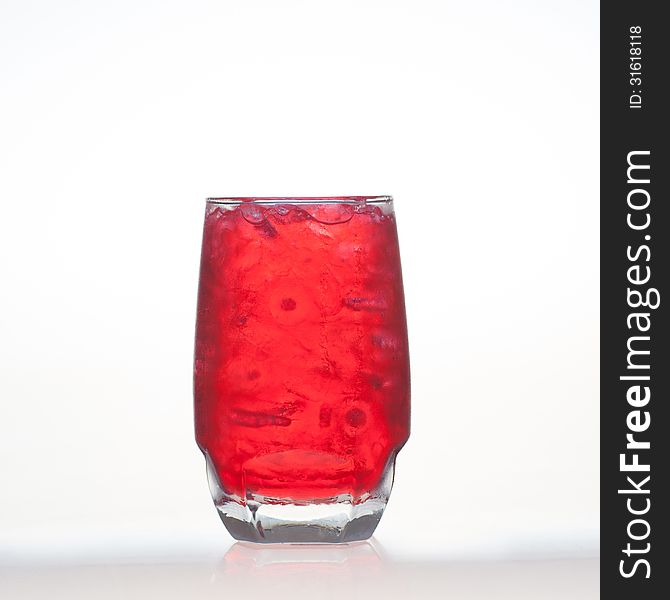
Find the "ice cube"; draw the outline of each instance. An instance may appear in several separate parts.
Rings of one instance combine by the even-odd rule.
[[[353,210],[350,205],[342,204],[316,204],[311,206],[307,209],[311,217],[323,224],[331,225],[332,224],[340,224],[348,222],[353,217]]]
[[[383,311],[389,308],[387,299],[380,295],[368,297],[354,296],[350,295],[343,298],[343,305],[355,311]]]
[[[231,420],[238,425],[255,428],[269,426],[278,426],[285,427],[291,425],[291,419],[287,417],[266,413],[241,410],[232,410],[230,414]]]
[[[366,204],[357,204],[353,210],[358,214],[364,214],[369,216],[374,222],[378,222],[383,219],[385,216],[382,210],[378,206],[374,206]]]
[[[319,417],[319,426],[323,428],[329,427],[331,422],[332,408],[324,406],[320,408]]]
[[[256,225],[262,223],[265,219],[265,211],[260,207],[252,203],[240,205],[240,211],[244,219],[251,224]]]
[[[267,215],[265,209],[252,203],[240,205],[240,212],[245,220],[259,229],[264,236],[272,238],[277,236],[277,231],[273,225],[267,220]]]
[[[277,237],[277,230],[268,220],[264,220],[264,221],[257,225],[257,228],[261,230],[262,234],[267,237],[272,238]]]
[[[388,333],[377,332],[371,336],[371,340],[373,345],[383,350],[387,350],[391,352],[395,352],[399,350],[401,346],[400,340],[396,337]]]
[[[279,205],[268,208],[268,212],[277,223],[287,224],[294,223],[306,220],[310,216],[302,209],[292,205]]]

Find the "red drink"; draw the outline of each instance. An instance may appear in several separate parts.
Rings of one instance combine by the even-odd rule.
[[[305,200],[210,201],[205,220],[199,292],[195,364],[195,409],[197,442],[208,459],[210,479],[218,508],[232,534],[245,540],[259,537],[239,532],[225,518],[248,522],[249,504],[310,506],[343,503],[355,506],[370,500],[387,500],[395,456],[409,435],[409,363],[404,301],[395,219],[390,197]],[[297,541],[283,535],[266,541]],[[328,539],[303,541],[342,541]]]

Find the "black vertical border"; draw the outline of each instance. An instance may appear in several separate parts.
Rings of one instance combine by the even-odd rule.
[[[668,421],[668,374],[670,370],[667,308],[670,304],[670,290],[668,284],[670,232],[668,228],[667,206],[670,201],[668,183],[670,173],[668,127],[670,107],[668,49],[670,45],[670,27],[662,15],[666,3],[643,0],[624,1],[601,2],[601,166],[601,238],[601,402],[601,598],[661,599],[670,596],[670,566],[666,564],[668,553],[668,513],[670,509],[668,478],[670,454],[670,430],[665,431]],[[636,311],[627,304],[627,270],[632,264],[626,254],[627,246],[636,247],[645,242],[650,248],[651,285],[660,291],[661,301],[659,308],[652,310],[649,349],[651,401],[645,409],[651,413],[651,427],[644,433],[635,436],[651,441],[651,449],[639,451],[641,461],[650,461],[649,483],[651,506],[645,517],[652,531],[646,540],[630,540],[627,530],[630,520],[637,518],[627,508],[627,496],[616,491],[629,487],[625,477],[636,473],[621,473],[619,466],[619,454],[626,452],[627,416],[633,408],[627,403],[626,392],[631,382],[618,379],[627,373],[627,341],[632,332],[627,328],[627,315]],[[651,195],[649,230],[634,232],[627,226],[627,195],[632,186],[627,183],[627,154],[636,150],[650,150],[650,184],[645,186]],[[634,87],[630,82],[630,27],[642,27],[642,85]],[[626,578],[620,573],[621,559],[627,560],[625,570],[630,570],[637,556],[650,562],[650,578],[646,578],[646,569],[641,564],[633,577]],[[629,96],[640,87],[643,107],[629,109]],[[628,557],[624,552],[629,541],[633,547],[642,548],[649,542],[649,552]],[[632,529],[637,536],[645,530],[640,524]],[[641,239],[647,234],[652,238],[648,241]]]

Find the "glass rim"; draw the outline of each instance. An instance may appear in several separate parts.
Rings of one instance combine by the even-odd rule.
[[[210,197],[206,199],[207,204],[224,205],[260,204],[265,205],[298,204],[340,204],[353,205],[376,204],[386,204],[394,202],[392,196],[388,195],[380,195],[378,196],[324,196],[304,197],[298,196],[294,197],[290,196],[270,197]]]

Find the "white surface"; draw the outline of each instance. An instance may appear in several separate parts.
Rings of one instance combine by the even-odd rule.
[[[121,0],[117,2],[14,0],[0,6],[0,282],[0,469],[0,556],[18,562],[139,547],[206,550],[227,539],[209,499],[202,460],[192,439],[191,367],[199,246],[206,195],[393,194],[396,200],[408,307],[413,383],[413,436],[399,457],[395,490],[377,536],[401,560],[451,560],[487,557],[598,555],[598,2],[570,0],[495,2],[414,1],[234,2]],[[209,566],[187,572],[206,580]]]
[[[0,571],[0,592],[5,598],[31,600],[147,599],[213,599],[230,598],[308,600],[365,599],[401,599],[516,600],[592,600],[599,597],[598,560],[510,561],[485,562],[447,561],[399,562],[384,557],[383,549],[367,544],[339,547],[252,547],[237,543],[222,556],[198,560],[154,563],[127,561],[121,563],[64,565],[34,565]]]

